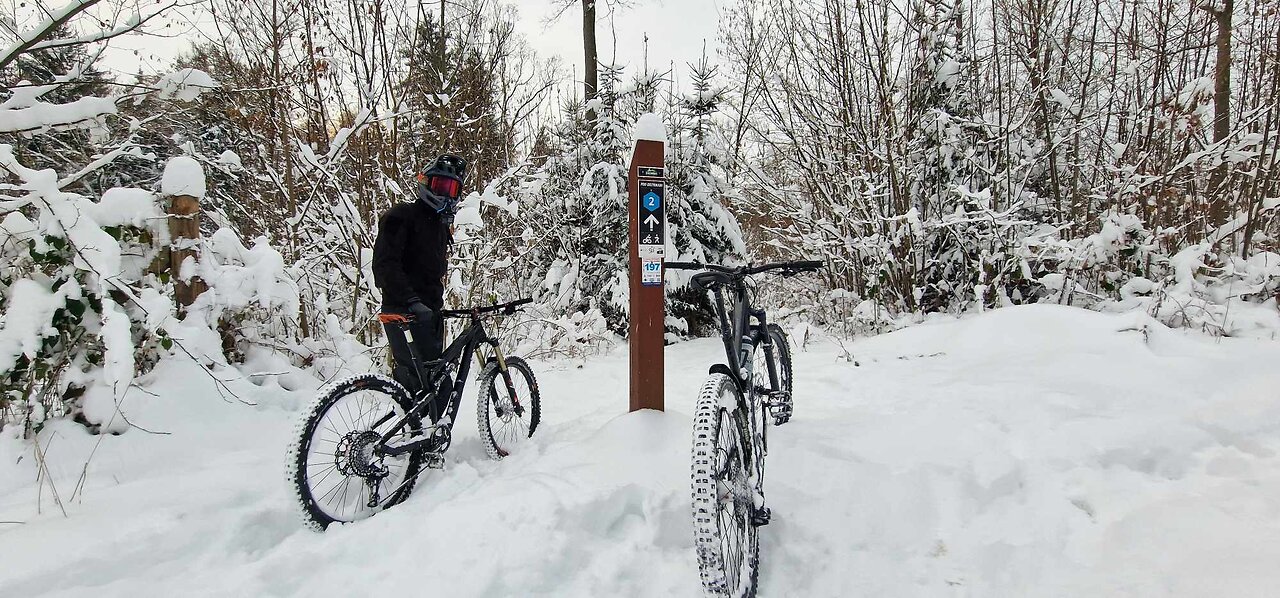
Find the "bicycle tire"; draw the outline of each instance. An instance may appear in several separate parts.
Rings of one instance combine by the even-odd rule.
[[[358,437],[373,431],[361,426],[372,424],[384,407],[399,410],[398,415],[409,412],[412,406],[409,394],[399,383],[387,377],[375,374],[360,374],[327,386],[299,418],[289,447],[286,466],[286,477],[305,525],[320,533],[334,523],[347,523],[363,519],[404,501],[412,491],[422,467],[422,451],[412,451],[401,457],[386,457],[377,461],[379,467],[386,467],[388,475],[378,481],[378,488],[388,493],[372,507],[359,508],[358,500],[350,517],[345,516],[345,509],[335,514],[332,505],[324,498],[329,494],[336,494],[336,490],[325,491],[322,485],[336,470],[344,485],[340,502],[345,504],[352,480],[367,486],[370,477],[354,471],[352,476],[344,472],[360,468],[356,461],[370,459],[363,451],[368,448],[368,435],[361,440],[364,450],[353,447]],[[401,434],[407,438],[421,434],[422,426],[419,418],[411,416]],[[341,407],[360,393],[368,393],[360,399],[359,411]],[[389,459],[397,464],[398,474],[393,478],[384,462]],[[332,449],[333,466],[327,465]],[[339,417],[327,419],[331,413]],[[357,500],[361,488],[357,487]],[[381,424],[389,427],[391,422]]]
[[[793,392],[794,384],[791,346],[788,336],[778,324],[769,323],[767,329],[775,350],[776,363],[778,370],[780,390],[784,392],[781,408],[770,409],[776,427],[789,422],[794,412],[794,397]]]
[[[500,370],[496,361],[489,362],[481,372],[477,405],[477,417],[480,439],[490,459],[499,460],[509,455],[521,442],[534,434],[540,421],[540,392],[531,367],[520,357],[505,357],[505,363],[525,413],[519,413],[512,408],[509,401],[510,393],[500,375]]]
[[[755,597],[758,579],[759,559],[758,529],[751,521],[755,500],[755,490],[746,471],[754,466],[751,451],[747,448],[746,439],[750,437],[749,427],[737,384],[728,376],[718,373],[708,377],[699,394],[695,409],[691,473],[695,547],[704,594],[718,598],[748,598]],[[737,546],[736,554],[726,549]],[[724,500],[726,490],[730,500]]]

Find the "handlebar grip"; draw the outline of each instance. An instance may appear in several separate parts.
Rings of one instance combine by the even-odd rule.
[[[663,263],[666,269],[677,270],[701,270],[706,268],[702,265],[695,262],[690,262],[671,261]]]
[[[502,307],[502,314],[509,315],[516,313],[518,307],[534,302],[532,298],[526,298],[514,301],[513,301]]]
[[[815,270],[824,268],[826,265],[825,261],[821,260],[806,260],[802,261],[797,261],[790,263],[794,268],[798,269]]]

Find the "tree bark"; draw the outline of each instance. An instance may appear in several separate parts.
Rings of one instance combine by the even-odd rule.
[[[1215,144],[1222,144],[1230,136],[1231,52],[1234,0],[1224,0],[1222,9],[1204,8],[1213,15],[1217,24],[1214,100],[1213,140]],[[1227,165],[1225,159],[1212,173],[1208,190],[1209,223],[1212,228],[1222,227],[1229,218],[1229,207],[1228,195],[1223,185],[1227,172]]]
[[[596,19],[596,0],[582,0],[583,10],[584,72],[584,102],[588,102],[597,96],[598,73],[597,68],[598,59],[597,54],[595,25]],[[589,121],[594,121],[596,116],[593,110],[588,110],[587,116]]]
[[[184,281],[181,272],[184,261],[189,258],[198,260],[198,253],[195,248],[200,235],[199,226],[200,204],[196,197],[184,195],[173,196],[168,210],[169,215],[168,222],[170,236],[169,259],[169,272],[174,285],[175,296],[183,308],[190,306],[207,288],[206,283],[196,275]]]

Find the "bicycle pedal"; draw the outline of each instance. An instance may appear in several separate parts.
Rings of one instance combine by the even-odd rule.
[[[767,506],[752,510],[751,521],[752,525],[758,527],[768,525],[771,518],[771,511]]]
[[[771,406],[770,414],[773,416],[775,426],[779,426],[788,422],[792,416],[792,407],[788,404],[780,404],[775,406]]]
[[[424,466],[431,469],[443,469],[445,464],[444,453],[426,452],[424,455]]]

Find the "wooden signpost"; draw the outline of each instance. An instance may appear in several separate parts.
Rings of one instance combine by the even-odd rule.
[[[629,338],[630,350],[630,411],[645,409],[664,410],[664,358],[665,304],[662,263],[666,238],[664,158],[664,142],[638,139],[634,150],[628,179],[630,240],[629,244],[630,318]]]

